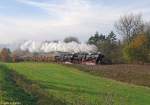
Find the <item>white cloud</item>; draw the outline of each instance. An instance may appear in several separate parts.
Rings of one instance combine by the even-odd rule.
[[[42,19],[42,18],[37,20],[33,18],[29,18],[9,17],[0,17],[0,36],[4,38],[0,40],[0,42],[8,42],[21,39],[27,39],[48,40],[61,39],[67,36],[71,35],[79,37],[80,39],[84,41],[92,34],[96,31],[105,32],[107,32],[111,30],[113,26],[113,24],[120,16],[121,15],[132,12],[139,13],[137,12],[145,13],[145,16],[147,17],[150,15],[146,15],[147,14],[149,13],[149,8],[139,5],[142,7],[138,8],[139,4],[137,5],[125,7],[118,8],[113,6],[104,6],[101,4],[95,5],[91,4],[90,0],[66,0],[62,3],[39,2],[38,1],[26,0],[25,0],[16,0],[17,2],[32,6],[32,7],[41,9],[42,10],[46,12],[49,16],[53,16],[53,18],[51,17],[47,19]]]

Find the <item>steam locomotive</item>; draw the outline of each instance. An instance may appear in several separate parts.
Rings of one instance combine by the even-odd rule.
[[[97,53],[72,53],[74,54],[68,53],[58,53],[60,54],[55,56],[55,61],[58,63],[62,63],[77,64],[85,64],[90,65],[105,64],[112,64],[111,60],[107,59],[104,55],[99,52]]]

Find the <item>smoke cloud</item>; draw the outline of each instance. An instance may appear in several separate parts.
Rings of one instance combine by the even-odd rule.
[[[31,52],[45,52],[45,53],[58,51],[63,52],[77,53],[80,52],[87,52],[85,53],[95,52],[97,51],[97,47],[96,46],[83,43],[79,44],[75,42],[66,43],[64,42],[58,41],[60,42],[47,42],[31,41],[28,41],[24,42],[22,45],[21,43],[20,49],[25,51],[26,50],[30,51]]]

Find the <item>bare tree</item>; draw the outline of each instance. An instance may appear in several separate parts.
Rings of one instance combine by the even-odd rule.
[[[144,28],[144,23],[142,17],[142,15],[138,14],[128,14],[130,15],[126,15],[120,18],[120,19],[116,24],[115,22],[115,26],[118,32],[122,35],[123,35],[127,42],[128,43],[132,42],[131,41],[134,37],[142,32],[143,32]]]
[[[78,38],[71,36],[67,37],[64,39],[65,44],[66,43],[75,42],[77,43],[80,43],[78,39]]]

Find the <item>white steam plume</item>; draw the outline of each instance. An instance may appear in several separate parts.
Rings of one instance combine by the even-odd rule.
[[[89,53],[91,52],[95,52],[97,51],[97,47],[96,46],[83,43],[79,44],[75,42],[66,43],[64,42],[45,42],[31,41],[27,41],[23,43],[20,47],[21,50],[27,50],[31,52],[45,52],[45,53],[58,51],[63,52],[68,52],[72,53],[85,52]]]

